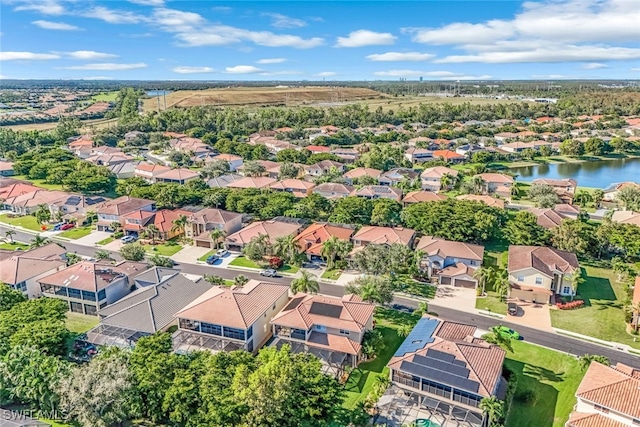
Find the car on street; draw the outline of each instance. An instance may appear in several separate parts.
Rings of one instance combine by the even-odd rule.
[[[229,251],[225,249],[219,249],[216,253],[217,256],[220,257],[224,257],[229,254]]]
[[[68,224],[63,224],[60,228],[60,230],[68,230],[75,227],[75,225],[70,223],[66,223]]]
[[[219,258],[220,257],[214,254],[207,257],[206,262],[207,264],[211,265],[215,263]]]
[[[516,316],[518,312],[518,308],[517,304],[513,302],[509,302],[507,305],[508,310],[507,310],[509,315]]]
[[[121,242],[125,244],[135,242],[137,239],[137,237],[133,235],[128,235],[121,238]]]
[[[269,277],[278,277],[278,274],[276,270],[274,269],[262,269],[259,274],[262,276]]]
[[[506,338],[509,338],[515,340],[519,340],[521,339],[521,335],[517,332],[515,330],[511,329],[506,326],[497,326],[497,332],[501,335]]]

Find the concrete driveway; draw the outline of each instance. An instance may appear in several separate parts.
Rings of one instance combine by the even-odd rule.
[[[101,231],[93,231],[88,235],[74,240],[75,243],[82,245],[90,246],[94,246],[98,242],[108,238],[108,237],[112,236],[113,233]]]
[[[555,332],[551,325],[550,308],[547,304],[536,304],[536,303],[520,301],[516,299],[508,298],[506,302],[515,302],[518,306],[518,311],[516,316],[509,315],[505,320],[517,324],[549,332]]]
[[[102,249],[112,251],[119,251],[120,249],[123,245],[122,241],[119,239],[117,239],[107,244],[100,247],[100,249]]]
[[[196,263],[198,259],[207,253],[211,251],[211,249],[207,248],[189,245],[186,245],[179,251],[170,257],[173,261],[180,263]]]
[[[446,285],[438,285],[434,299],[428,303],[431,305],[445,307],[468,312],[475,312],[476,294],[476,290],[467,288],[457,287]]]

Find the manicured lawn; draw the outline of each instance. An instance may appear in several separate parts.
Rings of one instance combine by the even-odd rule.
[[[436,286],[420,282],[410,279],[404,283],[403,292],[416,296],[432,299],[435,297],[436,290],[437,290]]]
[[[45,180],[39,179],[31,179],[24,175],[17,175],[11,178],[22,180],[30,183],[35,186],[46,189],[51,190],[64,190],[63,186],[59,184],[50,184],[45,182]]]
[[[295,274],[299,271],[300,267],[293,265],[284,264],[278,271],[283,273],[290,274]]]
[[[93,316],[85,315],[80,313],[68,312],[66,315],[66,325],[68,329],[72,332],[80,334],[85,333],[94,327],[100,322],[97,316]]]
[[[217,250],[215,249],[213,249],[202,256],[198,258],[198,262],[199,261],[205,262],[208,257],[215,254]]]
[[[478,309],[506,315],[507,313],[507,306],[506,302],[500,300],[496,293],[491,291],[487,291],[487,297],[478,297],[476,300],[476,308]]]
[[[640,342],[634,342],[632,336],[626,332],[625,327],[623,305],[622,301],[624,297],[622,284],[616,281],[616,275],[612,270],[587,266],[583,270],[583,275],[585,282],[578,287],[578,297],[585,300],[585,307],[573,310],[551,310],[551,316],[552,326],[605,340],[622,343],[640,349]]]
[[[321,278],[332,280],[337,280],[340,276],[342,274],[342,270],[337,269],[335,270],[325,270],[325,271],[321,276]]]
[[[22,227],[30,230],[37,231],[41,231],[41,224],[39,224],[35,217],[30,215],[24,216],[9,217],[9,214],[0,215],[0,222]]]
[[[229,263],[229,265],[233,266],[249,268],[260,269],[263,268],[255,262],[243,256],[240,256],[236,258],[236,259]]]
[[[29,248],[29,245],[17,242],[12,242],[14,243],[6,242],[8,243],[4,243],[0,244],[0,249],[10,250],[14,250],[19,249],[25,250]]]
[[[345,385],[345,399],[342,405],[347,408],[354,408],[356,404],[364,400],[371,390],[375,382],[375,378],[380,375],[389,376],[389,371],[386,365],[405,338],[397,334],[397,329],[404,324],[413,325],[419,320],[416,316],[391,309],[377,307],[375,315],[376,325],[376,329],[379,329],[383,336],[385,344],[384,349],[378,354],[376,358],[370,361],[361,363],[351,374]]]
[[[116,91],[114,92],[106,92],[95,95],[91,98],[94,101],[99,102],[97,101],[110,102],[115,102],[118,92]]]
[[[68,238],[71,239],[78,239],[82,237],[84,237],[90,234],[93,229],[91,226],[87,226],[83,227],[75,228],[68,230],[64,231],[57,236]]]
[[[116,239],[112,236],[97,242],[96,244],[99,245],[105,245],[114,241]]]
[[[143,245],[145,251],[149,253],[158,254],[164,256],[171,256],[180,251],[183,247],[178,244],[176,244],[170,245],[172,244],[162,243],[164,244],[148,245]]]
[[[571,356],[521,341],[513,342],[514,353],[507,353],[505,364],[517,377],[516,397],[511,405],[506,423],[506,427],[562,427],[567,420],[575,402],[574,394],[584,374],[577,359]],[[517,396],[527,390],[532,390],[534,394],[533,400],[527,403],[520,401]]]

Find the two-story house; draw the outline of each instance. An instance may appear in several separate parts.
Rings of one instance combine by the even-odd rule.
[[[156,212],[153,219],[153,225],[159,230],[156,232],[155,238],[162,240],[168,240],[180,235],[182,231],[174,227],[174,221],[183,215],[189,217],[193,212],[181,209],[175,209],[171,210],[167,209],[163,209]]]
[[[213,287],[175,314],[178,321],[178,329],[173,336],[174,350],[179,352],[200,349],[215,351],[231,351],[241,349],[251,352],[257,352],[271,336],[271,329],[269,323],[274,316],[284,308],[288,301],[288,285],[251,280],[242,287]]]
[[[344,173],[344,165],[341,163],[329,160],[323,160],[312,165],[306,166],[305,165],[304,170],[305,174],[314,177],[318,177],[326,174],[330,172],[334,168],[340,173]]]
[[[377,169],[371,168],[361,167],[357,167],[343,174],[343,177],[348,185],[353,185],[355,181],[355,183],[361,183],[359,181],[369,179],[377,183],[383,171]]]
[[[123,222],[123,230],[125,235],[133,235],[137,236],[144,228],[153,222],[156,212],[153,211],[137,210],[125,214],[120,217]]]
[[[351,196],[365,198],[370,200],[381,199],[389,199],[401,202],[403,192],[399,188],[391,187],[383,185],[366,185],[361,187],[354,190],[351,194]]]
[[[486,425],[485,413],[479,408],[482,399],[494,396],[501,400],[505,398],[507,381],[502,377],[502,367],[506,352],[498,346],[474,337],[476,333],[476,326],[442,320],[426,316],[421,318],[392,357],[389,363],[391,386],[379,401],[380,415],[378,422],[404,417],[410,407],[398,404],[409,395],[414,403],[410,408],[413,416],[422,418],[420,414],[429,414],[423,418],[434,418],[440,420],[464,420],[464,426],[481,427]]]
[[[559,250],[554,248],[533,246],[522,246],[510,245],[508,252],[508,270],[510,285],[510,296],[522,300],[540,303],[553,303],[555,295],[567,296],[571,297],[576,295],[577,290],[573,278],[575,274],[580,274],[580,268],[577,257],[574,253]]]
[[[96,206],[108,200],[107,198],[100,196],[87,196],[76,194],[71,194],[48,205],[52,214],[52,218],[56,218],[60,213],[65,221],[73,219],[81,223],[85,221],[87,217],[87,213],[92,212]]]
[[[515,182],[513,177],[505,174],[493,173],[482,173],[474,176],[474,180],[478,176],[482,181],[482,190],[484,194],[495,194],[505,198],[511,198],[511,190]]]
[[[228,250],[240,252],[245,245],[249,243],[252,239],[256,238],[262,235],[268,236],[268,240],[273,244],[277,238],[292,235],[297,235],[302,227],[300,223],[292,222],[287,222],[274,219],[272,220],[254,222],[234,233],[227,235],[224,241],[224,245]]]
[[[606,366],[596,361],[592,361],[575,394],[577,402],[565,427],[588,427],[592,426],[605,427],[630,427],[640,425],[640,370],[620,363],[613,366]]]
[[[98,221],[96,224],[98,231],[112,231],[112,223],[117,222],[124,226],[124,219],[122,216],[132,212],[139,211],[156,212],[156,206],[154,201],[126,196],[121,197],[107,201],[95,206],[95,211],[98,217]]]
[[[573,199],[575,195],[577,187],[577,182],[572,179],[553,179],[542,178],[531,181],[533,185],[544,185],[553,187],[561,201],[564,203],[571,204],[573,203]]]
[[[82,261],[65,269],[38,279],[42,296],[55,298],[65,301],[69,307],[69,311],[91,315],[97,315],[99,310],[119,300],[130,292],[130,286],[127,274],[114,266],[87,261]]]
[[[389,245],[396,244],[400,244],[412,247],[415,237],[415,230],[406,228],[398,227],[364,226],[352,237],[352,241],[356,249],[371,244],[384,244]]]
[[[347,197],[354,191],[354,187],[349,185],[337,183],[323,183],[316,186],[312,191],[312,192],[320,195],[328,199],[337,199]]]
[[[6,257],[0,258],[0,287],[3,283],[15,290],[20,291],[29,298],[34,298],[41,295],[40,286],[38,282],[39,279],[54,273],[66,267],[66,262],[64,258],[66,250],[57,244],[51,243],[41,247],[22,252],[22,251],[7,253]]]
[[[470,288],[475,288],[477,285],[477,279],[473,277],[475,270],[481,266],[483,261],[484,250],[483,246],[467,243],[447,240],[430,236],[423,236],[419,241],[415,249],[424,253],[421,265],[428,270],[429,276],[434,275],[438,276],[440,284],[445,284]]]
[[[448,190],[452,188],[454,183],[453,180],[459,175],[458,171],[444,166],[435,166],[437,167],[426,168],[420,175],[422,189],[428,191],[438,191],[443,190],[442,185],[442,179],[446,174],[453,178],[444,190]]]
[[[355,229],[349,227],[325,223],[314,223],[302,231],[295,239],[302,252],[304,252],[310,261],[322,261],[323,243],[333,237],[348,242]]]
[[[222,230],[227,236],[239,231],[242,227],[243,214],[212,208],[205,208],[193,213],[188,216],[188,224],[186,228],[186,236],[193,239],[196,246],[201,247],[213,248],[215,244],[210,237],[213,230]]]
[[[268,187],[275,191],[282,191],[287,192],[292,194],[296,197],[301,198],[308,196],[311,192],[315,185],[312,183],[307,181],[296,179],[284,179],[273,183]]]
[[[273,333],[276,338],[272,345],[279,346],[285,343],[289,344],[294,352],[310,352],[319,356],[324,363],[333,369],[334,373],[339,375],[345,366],[355,367],[362,358],[362,343],[365,332],[373,328],[373,315],[375,307],[372,303],[363,302],[358,296],[351,294],[346,295],[341,298],[335,297],[298,293],[291,300],[272,320]]]
[[[403,182],[412,183],[418,179],[419,179],[419,173],[413,169],[405,168],[395,168],[381,174],[379,178],[379,185],[395,186]]]
[[[433,159],[433,151],[425,148],[410,147],[405,151],[404,155],[407,160],[413,164],[428,161]]]

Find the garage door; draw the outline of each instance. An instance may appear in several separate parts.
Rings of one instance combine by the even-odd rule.
[[[449,277],[441,277],[440,279],[440,283],[443,284],[447,285],[451,284],[451,278]]]
[[[467,280],[457,279],[454,284],[457,287],[462,287],[466,288],[475,289],[476,287],[476,282],[471,280]]]
[[[206,241],[204,241],[196,240],[195,242],[197,247],[211,248],[211,243]]]

